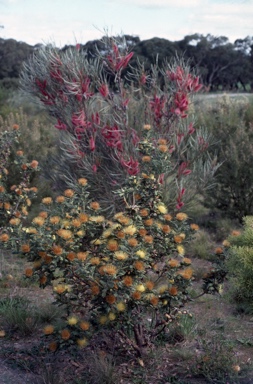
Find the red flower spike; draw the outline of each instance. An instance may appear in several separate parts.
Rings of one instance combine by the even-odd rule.
[[[58,119],[58,124],[55,124],[55,128],[59,130],[67,130],[67,126]]]
[[[101,95],[105,98],[109,95],[109,90],[107,84],[102,84],[104,85],[100,86],[99,91]]]

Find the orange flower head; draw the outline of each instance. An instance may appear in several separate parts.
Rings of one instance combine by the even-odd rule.
[[[87,185],[87,179],[85,178],[79,178],[78,180],[78,184],[82,186],[83,186]]]
[[[23,244],[21,247],[21,251],[24,253],[26,253],[30,252],[30,248],[29,244]]]
[[[87,257],[88,253],[88,251],[86,252],[78,252],[77,255],[77,259],[81,261],[85,261]]]
[[[149,210],[145,208],[144,208],[139,211],[141,212],[139,212],[141,217],[147,217],[149,214]]]
[[[160,145],[166,145],[167,144],[167,140],[162,138],[158,139],[157,143]]]
[[[116,297],[113,295],[111,294],[105,297],[107,303],[111,305],[115,303],[116,301]]]
[[[172,220],[172,216],[170,214],[166,214],[163,216],[166,221],[171,221]]]
[[[188,217],[188,215],[186,213],[180,212],[176,214],[176,219],[179,221],[183,221],[187,219]]]
[[[232,236],[238,236],[242,233],[241,232],[237,230],[233,230],[231,233]]]
[[[175,268],[179,266],[180,264],[178,260],[174,259],[170,259],[168,262],[168,264],[171,268]]]
[[[65,197],[60,195],[61,196],[57,196],[56,198],[56,202],[59,203],[63,203],[65,201]]]
[[[61,332],[61,338],[66,341],[67,339],[68,341],[71,336],[71,334],[69,330],[67,329],[63,329]]]
[[[66,189],[64,192],[64,196],[70,198],[74,196],[75,192],[71,189]]]
[[[92,257],[89,261],[91,265],[99,265],[100,263],[100,258],[98,257]]]
[[[39,163],[37,162],[39,161],[33,160],[32,161],[30,164],[30,167],[34,169],[36,169],[37,168]]]
[[[143,156],[142,158],[142,162],[150,162],[151,161],[151,157],[149,156]]]
[[[104,273],[108,274],[109,275],[115,275],[117,272],[117,268],[112,264],[107,264],[109,265],[105,265],[103,269]]]
[[[152,218],[150,218],[144,221],[145,226],[152,226],[154,221]]]
[[[52,253],[57,256],[61,255],[63,251],[63,249],[58,245],[53,245],[52,249]]]
[[[159,302],[159,298],[155,296],[153,296],[150,298],[150,302],[153,306],[157,306]]]
[[[129,238],[128,240],[128,244],[132,247],[136,247],[138,244],[138,243],[137,239],[132,237],[133,238]]]
[[[143,236],[145,237],[143,238],[146,243],[151,244],[153,243],[153,237],[150,235],[145,235],[147,236]]]
[[[91,291],[93,295],[98,295],[100,291],[99,286],[97,285],[92,285],[91,287]]]
[[[54,331],[54,326],[52,325],[48,325],[44,327],[43,331],[45,335],[51,335]]]
[[[44,275],[39,279],[41,280],[39,280],[41,285],[44,285],[46,283],[47,279],[48,278]]]
[[[19,125],[17,124],[13,124],[13,128],[12,126],[13,130],[18,130],[19,129]]]
[[[47,255],[44,257],[44,260],[46,264],[50,264],[52,262],[53,258],[51,256]]]
[[[31,268],[26,268],[25,271],[25,276],[27,277],[31,277],[33,274],[33,269]]]
[[[190,223],[190,227],[191,229],[196,231],[199,230],[199,226],[196,224],[192,223],[191,225]]]
[[[48,205],[52,204],[53,201],[51,197],[46,197],[42,199],[42,203],[46,205]]]
[[[215,250],[215,254],[219,255],[223,253],[223,249],[221,247],[217,247]]]
[[[0,185],[0,193],[6,192],[5,191],[5,190],[4,186]]]
[[[154,287],[154,282],[152,281],[146,281],[146,283],[145,284],[148,290],[152,290]]]
[[[57,350],[58,346],[57,342],[53,341],[55,342],[51,342],[48,347],[51,352],[55,352]]]
[[[117,241],[118,240],[113,239],[109,239],[111,240],[108,240],[107,245],[107,249],[111,251],[117,251],[119,247],[119,245]]]
[[[132,286],[133,285],[133,281],[132,277],[127,275],[128,276],[124,276],[123,280],[123,284],[128,287]]]
[[[57,232],[58,236],[59,236],[65,240],[67,240],[71,239],[73,235],[71,231],[66,229],[59,229]]]
[[[180,274],[184,279],[189,280],[190,280],[193,274],[193,269],[191,268],[187,268],[179,272],[179,276]]]
[[[16,153],[17,156],[23,156],[24,152],[20,150],[19,149]]]
[[[32,221],[33,223],[39,226],[43,226],[45,222],[45,219],[42,217],[39,216],[35,217]]]
[[[178,290],[176,286],[173,286],[169,288],[169,292],[171,296],[176,296],[178,294]]]
[[[74,219],[72,220],[72,224],[75,228],[79,228],[81,225],[82,224],[80,219]]]
[[[137,291],[134,291],[132,294],[133,299],[136,300],[140,300],[141,296],[141,292]]]
[[[50,219],[50,223],[54,225],[59,223],[60,221],[60,217],[58,216],[52,216]]]
[[[100,204],[99,203],[95,201],[96,202],[91,202],[90,205],[91,209],[95,210],[99,210],[100,208]]]
[[[158,150],[163,153],[167,153],[168,151],[169,150],[167,145],[164,145],[162,144],[158,146]]]
[[[45,211],[41,211],[38,216],[39,217],[44,218],[42,219],[46,219],[48,217],[48,213]]]
[[[143,262],[141,261],[135,261],[134,264],[134,268],[139,271],[143,271],[145,268],[145,266]]]
[[[175,243],[179,243],[177,244],[182,243],[183,240],[181,236],[179,235],[175,235],[174,238]]]
[[[6,233],[2,233],[2,235],[0,235],[0,242],[1,240],[4,244],[5,243],[9,240],[10,236]]]
[[[144,236],[147,234],[147,230],[144,228],[140,228],[139,231],[139,235],[143,237]]]
[[[117,238],[121,239],[125,238],[125,234],[124,231],[121,230],[117,232],[116,235]]]
[[[68,257],[66,258],[70,261],[73,261],[76,257],[76,253],[74,252],[69,252],[66,257]]]
[[[81,321],[79,325],[82,330],[87,331],[90,327],[90,323],[86,321]]]
[[[9,202],[5,202],[4,204],[4,208],[5,210],[9,210],[11,208],[11,204]]]
[[[162,231],[166,234],[170,233],[171,231],[171,229],[169,225],[163,225],[162,227]]]
[[[79,218],[81,222],[81,223],[85,223],[88,222],[89,218],[89,216],[85,213],[81,213],[79,214]]]
[[[9,223],[14,226],[16,226],[20,224],[21,220],[18,218],[14,218],[10,219]]]
[[[190,265],[191,263],[191,259],[186,257],[184,257],[182,261],[184,264]]]

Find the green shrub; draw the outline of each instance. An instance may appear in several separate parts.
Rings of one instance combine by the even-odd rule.
[[[253,313],[253,303],[252,305],[253,297],[253,217],[244,217],[244,227],[241,233],[236,230],[228,239],[230,246],[226,264],[231,277],[230,276],[232,287],[230,292],[234,301],[237,303],[238,310],[249,313]]]
[[[203,124],[209,128],[217,143],[213,148],[218,161],[221,165],[216,172],[216,185],[214,190],[204,192],[204,204],[214,210],[217,209],[222,210],[224,215],[231,218],[235,218],[241,221],[244,216],[253,214],[253,171],[251,166],[253,159],[253,126],[251,121],[249,121],[249,113],[252,109],[252,102],[247,99],[235,100],[224,97],[216,102],[206,106],[203,110],[198,112],[198,124]]]

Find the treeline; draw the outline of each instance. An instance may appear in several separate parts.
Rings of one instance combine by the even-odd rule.
[[[135,67],[138,60],[144,63],[146,71],[157,61],[160,65],[165,59],[170,60],[175,56],[184,58],[192,68],[196,68],[203,84],[209,89],[214,91],[219,90],[234,91],[238,90],[251,91],[253,88],[253,36],[248,36],[243,39],[237,39],[234,43],[230,43],[227,37],[221,36],[217,37],[210,34],[205,36],[201,34],[195,34],[186,36],[181,40],[173,42],[162,38],[155,37],[151,39],[141,41],[138,36],[125,35],[126,40],[134,54],[130,64]],[[0,39],[0,83],[4,86],[8,88],[16,86],[23,61],[27,59],[40,45],[31,46],[23,42],[19,42],[13,39]],[[87,53],[89,57],[95,56],[97,50],[103,53],[104,47],[102,40],[94,40],[80,46],[81,50]],[[64,50],[68,49],[72,46],[66,46],[61,49]]]

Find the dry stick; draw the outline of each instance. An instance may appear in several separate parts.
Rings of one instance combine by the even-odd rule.
[[[131,340],[128,338],[122,330],[119,330],[118,333],[124,338],[128,345],[130,345],[137,353],[139,358],[140,357],[142,356],[140,348]]]

